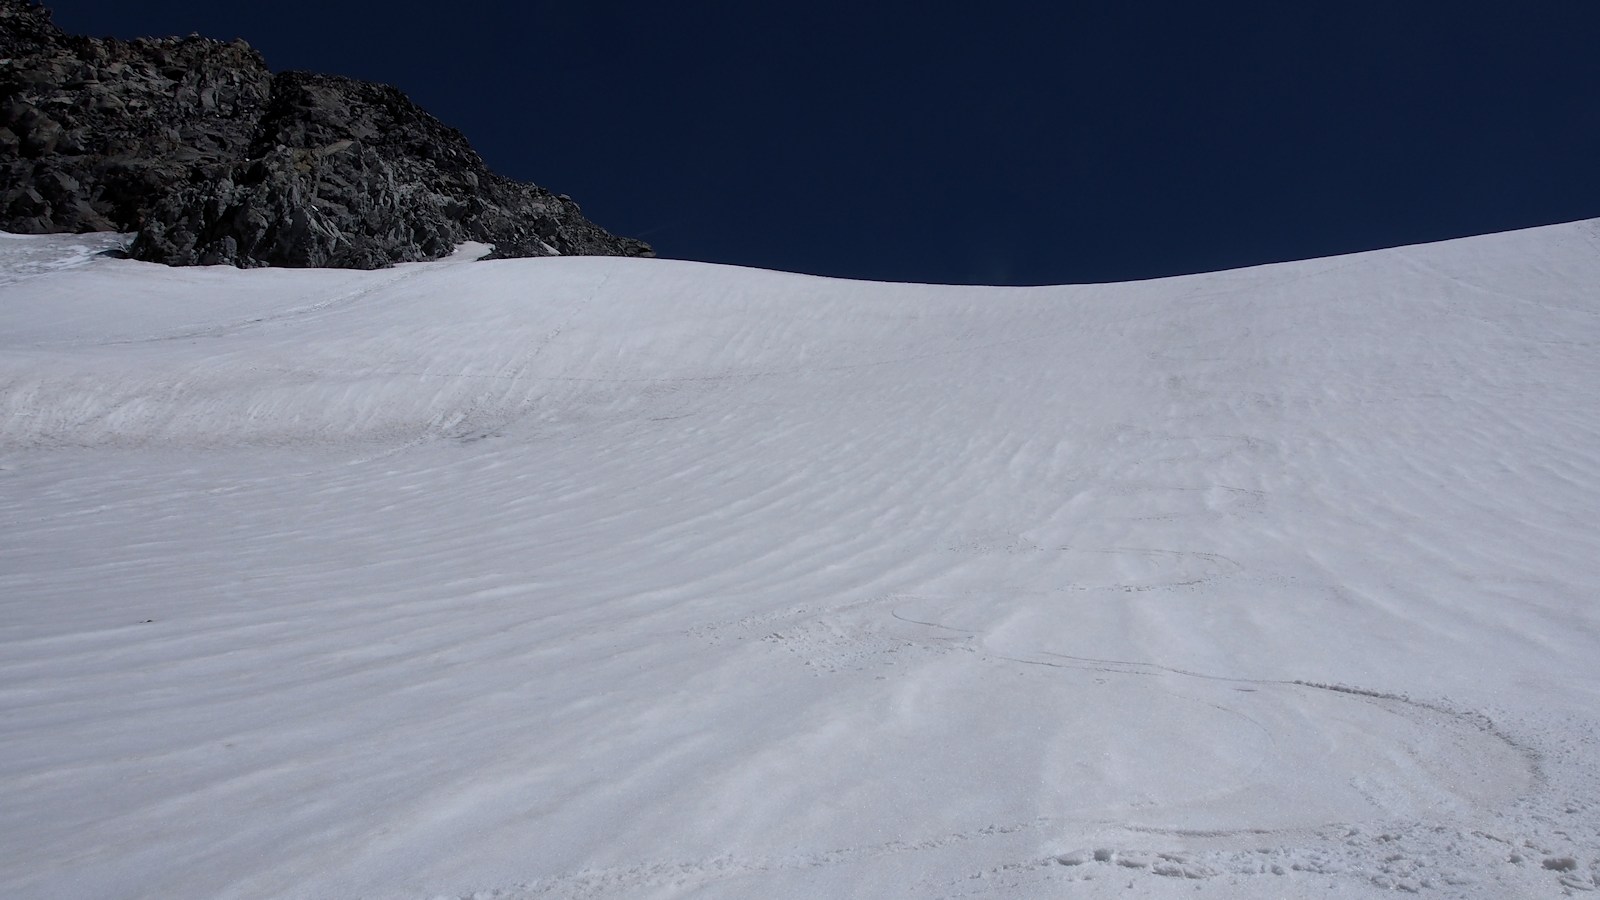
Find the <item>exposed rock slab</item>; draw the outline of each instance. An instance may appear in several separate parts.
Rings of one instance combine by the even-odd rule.
[[[123,40],[68,36],[51,22],[48,10],[23,0],[0,0],[0,229],[23,233],[136,231],[130,251],[137,258],[177,265],[382,267],[397,262],[439,258],[463,240],[494,244],[499,257],[567,255],[654,255],[645,243],[612,235],[588,220],[569,197],[492,173],[460,132],[443,124],[390,86],[305,72],[272,73],[261,55],[242,41],[226,43],[200,37]]]

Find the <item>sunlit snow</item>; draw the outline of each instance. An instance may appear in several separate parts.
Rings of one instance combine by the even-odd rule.
[[[1546,897],[1600,890],[1600,220],[1418,247],[1140,283],[1022,289],[860,283],[665,260],[574,258],[472,262],[485,248],[380,272],[172,269],[116,258],[109,236],[0,237],[0,893],[26,898],[1109,897]]]

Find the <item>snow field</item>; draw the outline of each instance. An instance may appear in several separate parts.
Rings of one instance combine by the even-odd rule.
[[[1401,891],[1470,897],[1543,897],[1600,889],[1600,530],[1600,225],[1586,222],[1442,244],[1142,283],[1022,289],[867,284],[660,260],[564,259],[413,264],[382,272],[168,269],[107,257],[104,236],[0,237],[0,812],[0,885],[22,897],[1362,897]]]

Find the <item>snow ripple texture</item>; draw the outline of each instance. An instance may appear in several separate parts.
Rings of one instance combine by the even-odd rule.
[[[1545,897],[1600,891],[1600,223],[1585,222],[1432,245],[1141,283],[1021,289],[865,284],[682,262],[585,258],[470,263],[484,248],[380,272],[170,269],[117,258],[111,236],[0,237],[0,887],[8,896],[80,898],[1031,897]]]

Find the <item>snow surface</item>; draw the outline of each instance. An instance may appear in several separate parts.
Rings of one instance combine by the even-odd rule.
[[[27,898],[1044,897],[1368,897],[1396,890],[1482,898],[1576,896],[1600,881],[1600,220],[1419,247],[1140,283],[1017,289],[859,283],[663,260],[579,258],[414,264],[379,272],[164,268],[117,258],[106,236],[0,237],[0,894]]]

